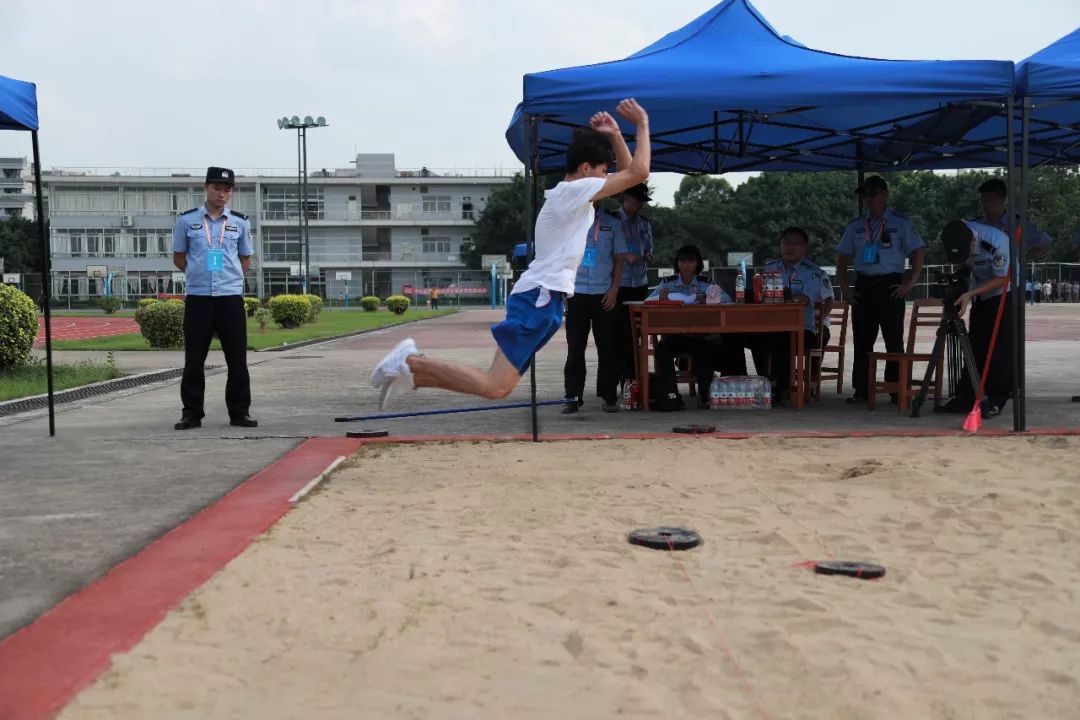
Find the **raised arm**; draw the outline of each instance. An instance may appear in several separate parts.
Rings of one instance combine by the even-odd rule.
[[[625,99],[619,103],[617,110],[618,114],[635,125],[636,133],[635,151],[631,156],[617,123],[611,115],[605,112],[596,113],[590,121],[591,127],[609,138],[616,155],[617,168],[616,172],[608,175],[602,188],[592,197],[593,201],[616,195],[633,186],[642,183],[648,178],[651,164],[651,151],[648,116],[645,110],[634,99]]]

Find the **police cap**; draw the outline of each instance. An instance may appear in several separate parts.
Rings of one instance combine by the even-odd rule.
[[[206,180],[206,184],[217,183],[234,186],[235,182],[234,171],[228,168],[216,167],[209,167],[207,171]]]
[[[941,239],[945,249],[948,260],[951,264],[963,264],[970,254],[971,246],[974,234],[971,228],[963,220],[954,220],[946,224],[941,233]]]

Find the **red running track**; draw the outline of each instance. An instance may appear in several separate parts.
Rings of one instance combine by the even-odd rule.
[[[139,332],[139,327],[132,318],[122,317],[66,317],[52,317],[51,322],[53,340],[77,340],[126,334]],[[39,347],[43,347],[45,339],[44,326],[44,317],[38,316],[38,334],[34,344]]]

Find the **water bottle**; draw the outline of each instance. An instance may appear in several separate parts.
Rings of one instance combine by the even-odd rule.
[[[763,285],[763,279],[761,273],[755,273],[752,283],[753,285],[753,295],[755,304],[764,302],[763,296],[764,292]]]
[[[631,382],[624,382],[622,389],[622,409],[627,410],[632,410],[631,386]]]
[[[735,284],[736,303],[745,303],[745,292],[746,288],[745,277],[741,271],[737,276]]]
[[[640,395],[640,387],[636,378],[630,382],[630,390],[631,410],[639,410],[641,406]]]
[[[719,410],[721,407],[721,393],[722,381],[720,377],[715,377],[710,384],[710,399],[709,406],[711,410]]]

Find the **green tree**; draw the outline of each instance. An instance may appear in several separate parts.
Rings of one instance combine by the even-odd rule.
[[[40,269],[37,226],[35,222],[17,217],[11,217],[0,220],[0,257],[4,258],[4,266],[5,272],[18,273],[27,273],[36,271]]]
[[[514,174],[511,184],[496,188],[489,196],[484,209],[478,218],[469,243],[462,248],[462,260],[469,268],[480,268],[481,255],[488,254],[511,255],[516,244],[525,242],[526,237],[525,212],[525,184],[523,174]],[[553,188],[563,177],[562,173],[539,178],[541,187],[547,189]],[[543,192],[537,192],[537,213],[543,202]]]

